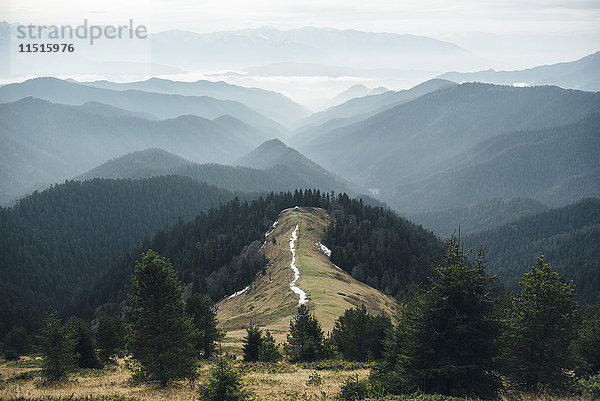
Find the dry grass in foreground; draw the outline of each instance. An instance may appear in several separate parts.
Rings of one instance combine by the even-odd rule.
[[[116,396],[120,399],[127,399],[155,401],[161,400],[186,401],[197,399],[198,384],[206,380],[210,363],[204,364],[200,370],[199,379],[194,383],[183,381],[175,383],[164,390],[155,385],[132,385],[129,381],[131,373],[126,367],[123,360],[119,360],[118,365],[111,365],[102,370],[82,370],[70,376],[69,380],[59,383],[49,385],[43,383],[39,373],[39,360],[25,357],[16,362],[0,361],[0,399],[5,400],[22,398],[31,400],[51,397],[69,399]],[[237,365],[244,374],[243,381],[245,386],[253,395],[254,400],[274,401],[315,400],[333,400],[344,382],[351,377],[365,378],[370,371],[365,368],[350,370],[316,370],[283,362],[277,364]]]

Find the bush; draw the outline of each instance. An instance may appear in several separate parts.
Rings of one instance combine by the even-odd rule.
[[[323,384],[323,380],[319,373],[315,371],[309,378],[306,382],[306,385],[309,386],[319,386]]]
[[[362,380],[358,378],[358,374],[354,377],[349,379],[342,384],[340,391],[337,396],[337,399],[345,401],[349,401],[362,400],[366,399],[369,395],[369,386],[367,380],[364,379]]]

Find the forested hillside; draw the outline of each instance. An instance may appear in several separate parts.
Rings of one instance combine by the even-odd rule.
[[[169,230],[159,232],[150,240],[133,249],[116,262],[98,278],[92,281],[74,298],[78,300],[75,311],[90,318],[99,305],[113,310],[123,301],[129,285],[129,278],[136,260],[149,248],[170,259],[184,284],[192,284],[193,291],[207,294],[216,301],[245,287],[253,281],[256,273],[264,269],[265,263],[259,251],[266,232],[282,210],[296,206],[307,206],[320,207],[328,210],[335,220],[335,229],[326,237],[336,254],[340,254],[340,260],[331,259],[350,273],[359,265],[365,272],[364,276],[357,275],[357,279],[397,295],[404,295],[415,285],[424,281],[441,249],[441,243],[434,235],[384,209],[370,206],[359,200],[351,199],[344,194],[333,197],[329,194],[309,190],[277,195],[272,194],[248,204],[235,200],[220,208],[200,215],[188,223],[179,223]],[[354,250],[353,245],[365,244],[358,256]],[[394,258],[404,258],[401,264],[394,262]],[[370,251],[366,248],[377,243]],[[346,253],[352,249],[352,256]],[[385,282],[388,275],[391,282]]]
[[[526,198],[515,198],[513,199],[493,199],[472,204],[461,207],[430,212],[413,213],[405,215],[408,219],[424,226],[443,238],[448,238],[454,233],[459,233],[463,236],[493,228],[512,221],[525,215],[534,214],[546,210],[547,206],[535,200]]]
[[[512,289],[516,290],[518,282],[523,274],[529,270],[530,266],[535,265],[537,256],[544,255],[546,262],[551,263],[554,269],[574,282],[578,297],[583,302],[593,302],[600,294],[600,230],[600,199],[585,199],[570,205],[526,216],[496,228],[466,236],[464,242],[466,246],[471,247],[482,245],[486,246],[490,272],[501,273],[500,281],[505,283]]]
[[[600,197],[600,159],[596,150],[600,148],[600,113],[594,113],[576,123],[542,130],[520,131],[494,137],[451,159],[441,163],[439,173],[432,174],[423,179],[396,188],[393,206],[400,208],[418,207],[424,210],[436,210],[442,208],[455,207],[492,198],[530,197],[550,206],[562,206],[585,197]]]
[[[70,181],[24,198],[14,208],[0,208],[0,298],[4,300],[0,305],[0,337],[14,325],[21,324],[31,329],[38,324],[49,303],[62,310],[72,292],[82,280],[104,270],[122,253],[159,229],[175,223],[180,219],[187,220],[203,211],[235,198],[235,194],[185,177],[168,176],[139,180],[103,180],[99,179],[83,182]]]
[[[434,234],[384,209],[365,207],[362,203],[342,196],[331,212],[335,222],[326,232],[323,242],[331,251],[331,260],[337,265],[351,274],[354,278],[395,297],[399,300],[414,290],[416,285],[423,284],[442,254],[442,244]]]

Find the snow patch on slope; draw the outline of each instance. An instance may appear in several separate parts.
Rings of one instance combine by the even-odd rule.
[[[328,248],[323,244],[319,242],[314,243],[317,245],[326,256],[331,257],[331,250]]]
[[[296,284],[297,281],[300,277],[300,273],[295,263],[296,259],[295,246],[295,242],[298,238],[297,235],[298,225],[296,225],[289,243],[290,249],[292,256],[291,268],[294,272],[294,278],[290,284],[290,287],[293,292],[299,295],[299,305],[307,303],[309,299],[308,298],[306,292],[299,288]]]
[[[231,299],[237,296],[242,294],[250,289],[251,286],[249,284],[248,286],[241,290],[234,293],[227,298],[230,299]]]

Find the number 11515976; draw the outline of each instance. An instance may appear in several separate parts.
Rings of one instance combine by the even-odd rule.
[[[29,43],[27,44],[19,44],[19,53],[56,53],[60,52],[64,53],[67,52],[71,53],[74,52],[74,45],[65,43],[61,44],[39,43]]]

